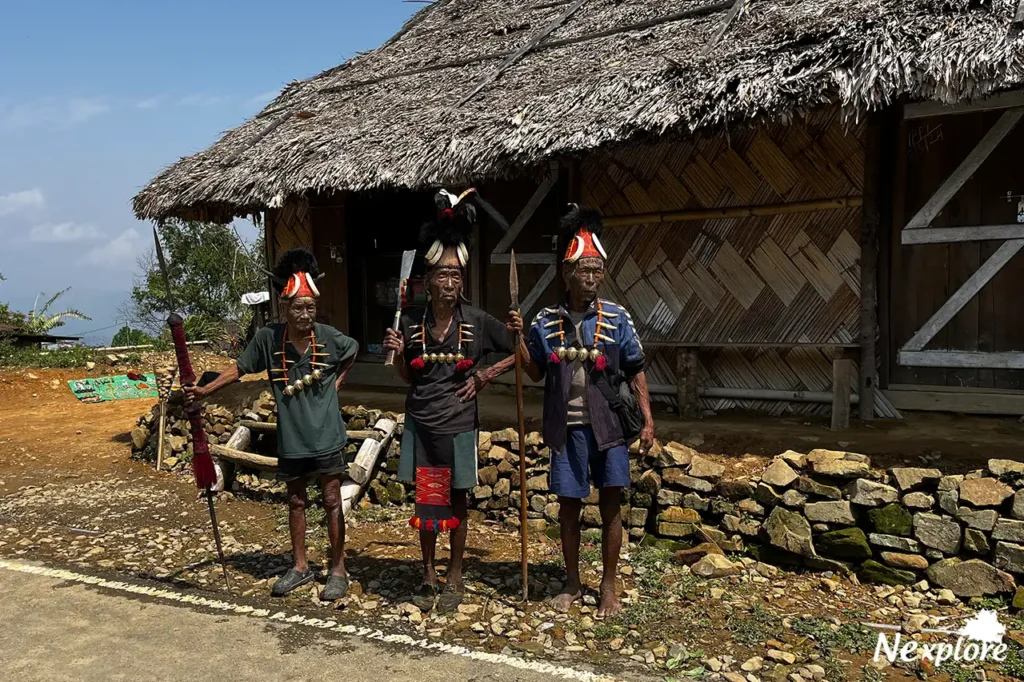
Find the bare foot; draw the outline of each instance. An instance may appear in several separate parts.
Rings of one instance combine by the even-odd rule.
[[[553,597],[550,601],[552,608],[559,613],[568,613],[572,604],[582,597],[582,586],[566,586],[561,592]]]
[[[601,597],[598,610],[596,615],[601,618],[610,617],[620,613],[622,609],[621,604],[616,594],[614,582],[606,585],[603,581],[600,587],[600,595]]]

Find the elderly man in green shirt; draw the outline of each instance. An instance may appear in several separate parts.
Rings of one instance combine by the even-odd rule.
[[[315,576],[307,561],[305,534],[308,479],[318,478],[322,490],[332,556],[328,576],[320,598],[331,602],[346,595],[349,583],[344,563],[345,532],[340,487],[342,477],[347,468],[343,453],[347,438],[337,394],[346,373],[355,359],[359,344],[335,328],[315,322],[318,292],[316,282],[320,273],[315,258],[306,249],[293,249],[282,256],[275,268],[274,279],[281,288],[281,307],[287,319],[286,324],[272,323],[259,330],[233,367],[206,386],[184,389],[195,399],[202,399],[237,380],[241,375],[267,372],[278,409],[278,479],[287,483],[289,498],[289,524],[294,566],[274,584],[272,595],[282,596],[314,580]]]

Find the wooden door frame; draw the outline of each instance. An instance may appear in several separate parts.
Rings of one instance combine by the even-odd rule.
[[[984,369],[1024,369],[1024,351],[990,352],[948,350],[924,350],[926,346],[936,335],[1024,246],[1024,224],[981,225],[946,228],[931,228],[930,224],[998,146],[1015,128],[1024,116],[1024,91],[1003,94],[973,103],[947,106],[932,102],[909,104],[904,107],[904,120],[934,116],[1000,110],[1004,113],[967,156],[907,223],[900,233],[901,245],[946,244],[974,241],[1003,240],[1003,244],[949,298],[897,352],[897,363],[903,366]]]

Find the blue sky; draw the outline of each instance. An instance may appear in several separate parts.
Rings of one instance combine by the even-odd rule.
[[[163,167],[214,142],[223,133],[258,112],[288,81],[307,77],[385,41],[422,5],[394,0],[311,0],[295,3],[250,0],[243,2],[179,0],[175,2],[38,0],[8,3],[0,27],[0,271],[8,280],[0,283],[0,298],[25,311],[39,293],[73,287],[61,301],[92,316],[92,322],[70,322],[60,331],[75,335],[118,323],[116,310],[129,294],[138,256],[151,246],[150,225],[133,219],[130,198]],[[115,329],[90,333],[87,341],[107,342]]]

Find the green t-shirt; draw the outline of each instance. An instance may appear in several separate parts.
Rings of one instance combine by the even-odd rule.
[[[323,344],[318,361],[326,363],[328,367],[321,367],[323,378],[290,397],[284,394],[285,382],[273,380],[283,375],[279,372],[270,372],[271,389],[278,407],[278,456],[284,458],[304,458],[336,453],[345,446],[347,438],[335,387],[339,369],[355,356],[358,350],[358,343],[335,328],[317,323],[314,328],[317,345]],[[272,323],[259,330],[237,361],[239,375],[260,373],[282,367],[281,354],[286,324]],[[285,350],[289,360],[288,383],[293,384],[312,371],[311,347],[301,358],[290,342]]]

